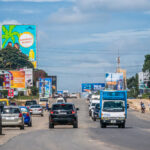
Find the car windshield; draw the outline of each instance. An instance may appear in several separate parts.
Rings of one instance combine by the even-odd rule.
[[[16,114],[20,113],[20,110],[17,108],[4,108],[2,113],[5,114]]]
[[[38,103],[35,101],[28,101],[27,100],[26,105],[34,105]]]
[[[57,100],[58,104],[59,103],[65,102],[62,100]]]
[[[6,101],[0,101],[0,105],[2,105],[6,106],[7,105]]]
[[[20,108],[21,110],[21,112],[26,113],[28,112],[27,108]]]
[[[36,106],[31,106],[31,108],[40,108],[40,105],[34,105]]]
[[[100,104],[96,104],[95,108],[98,109],[100,109]]]
[[[73,105],[69,104],[56,104],[58,105],[53,105],[52,110],[73,110]]]
[[[48,99],[43,99],[45,98],[41,99],[40,98],[40,102],[48,102]]]
[[[94,106],[98,103],[92,103],[92,106]]]
[[[108,101],[104,102],[103,107],[103,111],[116,112],[124,111],[124,102],[122,101],[117,101],[119,100],[115,101]]]

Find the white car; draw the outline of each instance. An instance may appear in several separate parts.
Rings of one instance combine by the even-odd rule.
[[[60,97],[62,98],[57,98],[56,104],[57,103],[65,103],[65,102],[64,98]]]
[[[94,100],[90,103],[89,108],[89,116],[91,116],[92,112],[94,109],[97,103],[98,105],[100,102],[101,101]]]
[[[77,97],[76,93],[71,93],[70,96],[70,98],[77,98]]]

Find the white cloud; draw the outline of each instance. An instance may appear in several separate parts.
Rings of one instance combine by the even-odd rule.
[[[77,7],[74,7],[70,9],[65,9],[63,8],[59,9],[59,11],[55,13],[54,13],[49,17],[49,21],[55,23],[71,23],[82,22],[87,21],[90,17],[90,15],[86,13],[87,14],[82,13]]]
[[[70,2],[68,1],[73,2],[75,0],[0,0],[0,1],[7,2],[16,2],[14,1],[18,2],[16,1],[21,2],[59,2],[63,1]]]
[[[92,10],[96,9],[95,10],[99,9],[100,11],[113,10],[132,10],[130,11],[135,10],[146,10],[150,9],[150,0],[76,0],[76,4],[83,10]]]
[[[145,29],[147,30],[120,30],[111,32],[103,33],[97,33],[90,35],[92,36],[87,37],[83,37],[76,39],[72,39],[71,41],[71,39],[67,42],[65,43],[70,45],[75,44],[83,44],[95,42],[96,43],[110,42],[114,42],[116,41],[118,42],[119,40],[134,39],[139,39],[150,38],[150,29]]]

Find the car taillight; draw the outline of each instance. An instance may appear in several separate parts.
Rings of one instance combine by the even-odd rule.
[[[52,112],[51,110],[50,114],[54,114],[53,110]]]
[[[20,112],[19,117],[22,117],[22,113],[21,114]]]
[[[32,111],[32,109],[29,110]]]
[[[27,113],[26,116],[29,116],[29,113]]]
[[[42,111],[42,109],[39,109],[39,111]]]
[[[72,114],[75,114],[75,111],[72,111]]]

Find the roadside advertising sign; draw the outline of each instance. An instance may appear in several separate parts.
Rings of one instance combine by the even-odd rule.
[[[14,47],[18,49],[23,53],[27,55],[34,66],[35,69],[37,66],[36,49],[36,26],[34,25],[2,25],[2,48],[6,48],[8,46]]]
[[[8,97],[13,98],[14,96],[14,89],[9,89],[8,92]]]
[[[87,92],[96,91],[103,90],[105,87],[105,83],[83,83],[82,86],[82,92]]]
[[[139,84],[139,89],[142,89],[140,90],[145,89],[150,89],[150,75],[149,71],[145,71],[147,72],[142,72],[138,73],[138,78],[139,82],[138,80]]]
[[[23,71],[9,71],[12,73],[13,79],[11,86],[11,88],[25,88],[25,72]]]
[[[20,71],[24,71],[25,73],[25,79],[26,87],[32,87],[33,85],[33,69],[23,68],[24,69],[20,69]]]
[[[110,85],[113,86],[114,89],[117,90],[123,90],[124,85],[123,74],[124,73],[106,73],[105,77],[106,83],[109,87]]]
[[[52,94],[52,79],[50,78],[40,78],[39,81],[39,93],[40,97],[45,97],[49,98]]]

